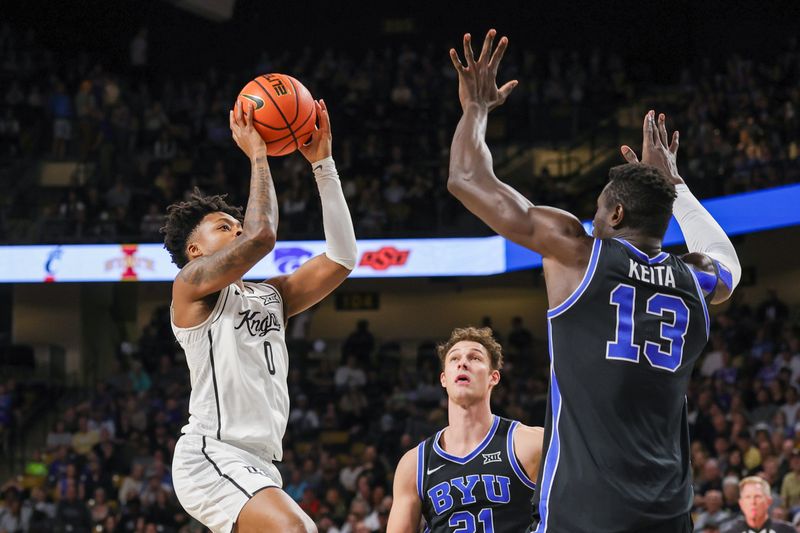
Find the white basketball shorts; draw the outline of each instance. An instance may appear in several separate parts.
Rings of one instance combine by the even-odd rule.
[[[282,480],[279,472],[273,463],[235,446],[209,437],[197,435],[182,435],[176,444],[172,468],[173,481],[176,494],[181,504],[188,513],[216,533],[231,533],[241,510],[253,495],[264,489],[272,487],[282,488]]]

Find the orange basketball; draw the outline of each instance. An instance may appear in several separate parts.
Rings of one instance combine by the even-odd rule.
[[[316,120],[316,112],[313,98],[309,91],[296,78],[283,74],[272,73],[259,76],[248,83],[239,94],[237,100],[241,100],[245,111],[251,104],[255,106],[254,126],[266,143],[268,156],[281,156],[290,154],[308,141],[315,128]]]

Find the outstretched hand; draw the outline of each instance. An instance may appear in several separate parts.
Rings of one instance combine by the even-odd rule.
[[[503,104],[511,92],[518,84],[517,80],[511,80],[498,89],[496,81],[497,71],[508,44],[508,37],[502,37],[496,49],[492,52],[493,42],[496,35],[496,30],[492,29],[486,35],[479,58],[475,59],[473,53],[470,34],[465,34],[463,44],[466,68],[462,63],[455,49],[450,50],[450,57],[458,74],[459,82],[459,98],[464,112],[471,104],[476,104],[490,111]]]
[[[229,124],[233,138],[242,151],[252,160],[259,155],[266,155],[266,144],[258,132],[254,127],[253,123],[254,113],[254,107],[252,103],[249,103],[246,112],[243,108],[242,100],[237,99],[234,109],[229,112]]]
[[[662,112],[658,117],[658,122],[656,126],[655,111],[651,110],[645,116],[643,126],[642,163],[651,165],[662,170],[674,185],[685,183],[677,170],[677,153],[679,146],[679,132],[674,130],[671,142],[667,145],[669,137],[665,125],[666,117]],[[639,160],[634,150],[624,144],[621,148],[622,155],[628,163],[638,163]]]
[[[319,120],[319,126],[316,127],[308,143],[299,147],[300,152],[311,164],[315,163],[332,155],[332,135],[329,115],[324,100],[319,100],[314,102],[317,116]]]

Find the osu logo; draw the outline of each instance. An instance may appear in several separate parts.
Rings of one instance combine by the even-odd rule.
[[[275,250],[274,261],[276,265],[281,273],[290,273],[294,271],[313,255],[310,251],[297,247],[291,247],[289,248],[283,248]]]
[[[122,269],[123,271],[121,278],[124,281],[134,281],[138,278],[137,269],[142,269],[153,270],[154,260],[147,258],[136,257],[138,245],[133,245],[121,245],[123,256],[105,261],[105,270],[108,271],[114,269]]]
[[[392,246],[386,246],[376,251],[368,251],[363,254],[360,261],[359,266],[364,266],[372,268],[376,270],[385,270],[394,266],[401,266],[406,263],[410,253],[410,250],[398,250]]]

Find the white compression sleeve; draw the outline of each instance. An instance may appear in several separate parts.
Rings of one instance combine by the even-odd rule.
[[[673,212],[686,240],[687,246],[690,252],[702,253],[717,261],[731,272],[732,279],[731,291],[737,286],[741,278],[741,267],[735,249],[725,232],[696,198],[685,184],[680,184],[676,186],[677,197],[674,203]]]
[[[342,189],[340,181],[333,158],[330,156],[312,164],[313,171],[321,199],[322,207],[323,227],[326,240],[326,257],[350,270],[355,267],[357,258],[356,240],[353,225],[350,214]]]

